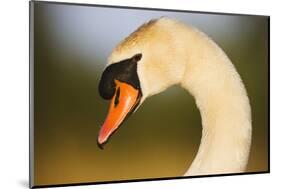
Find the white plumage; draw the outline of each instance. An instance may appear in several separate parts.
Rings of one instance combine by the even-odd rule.
[[[108,61],[111,64],[128,58],[138,53],[143,54],[142,58],[138,63],[137,71],[143,95],[141,103],[147,98],[152,95],[162,92],[170,86],[176,84],[180,85],[191,93],[194,97],[201,114],[202,122],[202,136],[200,146],[197,154],[191,166],[185,175],[201,175],[244,172],[247,164],[251,142],[251,111],[249,102],[245,88],[237,72],[229,59],[218,45],[217,45],[203,33],[192,27],[171,19],[164,18],[147,22],[119,44],[113,51]]]

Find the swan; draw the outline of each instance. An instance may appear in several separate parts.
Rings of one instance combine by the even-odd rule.
[[[244,172],[246,168],[251,144],[252,127],[251,124],[251,110],[247,93],[241,79],[234,66],[221,48],[204,33],[193,27],[171,18],[162,17],[150,21],[144,24],[117,45],[109,56],[107,65],[101,76],[98,88],[100,96],[106,100],[110,100],[109,111],[104,123],[100,129],[97,139],[97,143],[101,149],[115,131],[119,128],[120,124],[132,113],[149,97],[163,91],[172,85],[179,85],[188,91],[195,99],[196,105],[200,111],[202,123],[202,134],[199,148],[194,160],[184,176],[218,174],[235,173]]]

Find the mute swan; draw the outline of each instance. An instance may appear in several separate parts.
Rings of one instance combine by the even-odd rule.
[[[191,93],[194,97],[202,118],[202,136],[198,152],[189,169],[184,175],[200,175],[244,172],[247,164],[251,142],[251,111],[247,93],[238,73],[231,62],[221,48],[203,33],[192,27],[175,20],[167,18],[161,18],[149,22],[143,25],[120,43],[113,51],[108,61],[108,64],[101,77],[99,85],[99,93],[104,99],[111,100],[108,114],[106,119],[100,130],[97,141],[98,145],[102,148],[109,138],[129,114],[135,111],[142,103],[148,97],[163,91],[172,85],[178,84]]]

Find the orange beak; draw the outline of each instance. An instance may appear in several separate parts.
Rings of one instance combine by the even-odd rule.
[[[139,103],[141,95],[141,92],[130,85],[124,82],[119,81],[115,79],[116,88],[115,93],[110,103],[109,111],[106,119],[99,132],[98,138],[97,140],[98,146],[102,149],[104,144],[108,141],[109,138],[118,128],[127,116],[136,108]]]

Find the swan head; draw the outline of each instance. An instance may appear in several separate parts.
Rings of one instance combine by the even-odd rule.
[[[107,100],[110,100],[110,105],[108,114],[106,119],[100,130],[97,142],[99,147],[102,148],[104,144],[108,141],[109,137],[115,132],[125,119],[128,116],[134,111],[139,104],[142,96],[142,91],[140,86],[140,82],[137,73],[137,63],[141,58],[142,54],[137,54],[132,57],[110,65],[106,67],[106,68],[102,74],[99,84],[99,93],[101,97]]]
[[[167,31],[166,26],[170,21],[166,19],[162,19],[158,20],[153,20],[143,25],[118,45],[113,51],[109,58],[107,66],[102,74],[99,85],[99,92],[101,97],[110,101],[109,111],[106,119],[99,132],[97,142],[101,149],[113,133],[117,130],[124,120],[140,106],[145,100],[148,97],[163,91],[171,85],[179,83],[184,70],[180,62],[184,58],[175,58],[179,53],[175,47],[176,40],[171,36],[171,32]],[[177,64],[173,63],[177,60]]]

